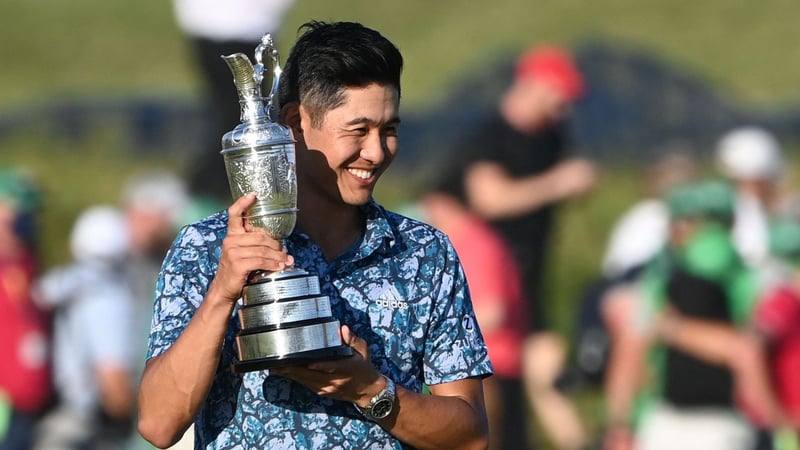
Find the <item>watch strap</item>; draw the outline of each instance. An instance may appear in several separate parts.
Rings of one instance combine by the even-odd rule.
[[[357,410],[368,419],[373,421],[387,417],[390,414],[396,398],[396,390],[395,383],[389,377],[382,375],[386,381],[386,387],[374,396],[371,399],[369,403],[365,408],[361,408],[358,404],[353,403]],[[373,408],[380,403],[385,404],[387,399],[391,406],[388,410],[384,409],[377,413]]]

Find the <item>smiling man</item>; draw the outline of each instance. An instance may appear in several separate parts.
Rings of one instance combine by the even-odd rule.
[[[394,45],[377,32],[354,23],[313,23],[306,24],[286,63],[279,91],[282,122],[291,128],[296,144],[299,209],[296,228],[283,247],[274,239],[245,223],[244,215],[256,196],[245,195],[224,211],[184,228],[167,256],[158,282],[147,366],[140,386],[139,429],[143,436],[159,447],[170,446],[194,422],[196,448],[234,449],[312,449],[487,448],[488,439],[481,378],[492,374],[487,352],[476,323],[462,267],[447,237],[429,226],[385,210],[371,197],[376,183],[397,154],[402,56]],[[255,270],[278,270],[292,264],[316,274],[339,322],[343,342],[353,348],[352,357],[236,375],[230,368],[235,356],[236,310],[248,274]],[[430,387],[430,395],[422,394],[423,383]]]

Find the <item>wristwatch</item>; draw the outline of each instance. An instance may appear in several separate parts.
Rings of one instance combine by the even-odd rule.
[[[385,388],[371,399],[367,407],[363,408],[354,403],[355,407],[367,418],[373,421],[385,418],[391,414],[395,401],[396,395],[394,382],[389,378],[384,375],[386,382]]]

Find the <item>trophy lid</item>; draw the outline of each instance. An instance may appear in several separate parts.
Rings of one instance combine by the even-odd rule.
[[[223,156],[242,151],[249,151],[250,149],[276,147],[293,144],[294,142],[289,128],[275,122],[266,121],[259,124],[242,123],[238,125],[232,130],[226,133],[222,138],[222,149],[221,153]]]
[[[278,108],[276,94],[282,70],[280,66],[278,54],[270,34],[265,34],[255,50],[256,66],[252,64],[246,55],[238,53],[222,57],[232,72],[239,99],[241,110],[241,123],[222,137],[222,154],[225,155],[232,152],[259,147],[271,147],[294,143],[289,128],[276,122]],[[262,97],[262,85],[264,69],[263,56],[266,52],[270,56],[273,74],[271,91],[267,97]]]

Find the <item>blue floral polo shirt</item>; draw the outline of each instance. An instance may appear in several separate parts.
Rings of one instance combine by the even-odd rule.
[[[445,235],[429,226],[385,210],[374,201],[363,207],[366,218],[366,229],[360,243],[329,263],[319,246],[297,229],[287,241],[287,250],[295,257],[295,265],[319,276],[323,293],[329,296],[334,316],[368,342],[371,359],[378,370],[409,390],[422,392],[423,383],[431,385],[491,374],[492,368],[474,315],[464,274],[454,249]],[[241,326],[234,310],[222,351],[220,364],[208,397],[195,422],[195,448],[231,449],[397,449],[406,447],[376,424],[363,418],[352,404],[318,396],[298,383],[261,371],[236,374],[231,369],[236,354],[235,337]],[[158,281],[148,358],[161,354],[175,341],[194,315],[216,271],[227,226],[227,212],[223,211],[182,229],[167,255]]]

